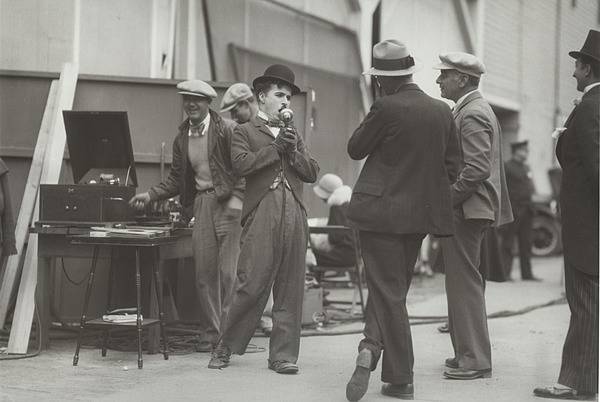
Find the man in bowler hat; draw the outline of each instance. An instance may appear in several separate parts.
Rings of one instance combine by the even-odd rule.
[[[571,313],[569,327],[563,348],[561,368],[557,383],[552,386],[536,388],[533,393],[539,397],[576,400],[595,399],[598,389],[598,344],[599,258],[599,161],[600,111],[600,31],[590,30],[581,51],[570,51],[568,55],[575,59],[575,69],[573,75],[577,83],[577,90],[584,93],[580,103],[573,109],[565,124],[565,129],[559,136],[555,152],[562,169],[562,177],[560,195],[566,297]]]
[[[308,237],[308,227],[305,207],[302,200],[303,183],[315,183],[318,172],[318,164],[311,156],[300,134],[294,126],[279,119],[280,111],[289,108],[291,97],[299,93],[292,70],[284,65],[275,64],[267,68],[264,74],[253,81],[254,93],[259,105],[258,115],[235,129],[232,142],[231,155],[234,173],[246,179],[246,190],[242,213],[242,228],[241,248],[233,303],[224,321],[223,333],[209,363],[208,368],[224,368],[228,366],[231,354],[243,354],[258,324],[272,288],[274,300],[272,311],[273,327],[270,338],[268,368],[280,374],[294,374],[298,372],[297,362],[300,342],[302,305],[304,291],[305,259]]]
[[[468,380],[491,376],[492,371],[491,352],[484,295],[485,281],[480,272],[482,239],[489,226],[500,226],[513,220],[505,179],[501,149],[501,129],[495,114],[478,90],[480,77],[485,71],[484,65],[473,55],[460,52],[439,55],[441,63],[434,68],[441,70],[436,82],[440,85],[441,96],[455,102],[453,113],[458,132],[462,158],[457,180],[452,186],[452,201],[454,205],[454,216],[455,236],[441,239],[441,245],[445,268],[449,326],[454,353],[453,357],[446,359],[444,376],[449,379]]]
[[[219,337],[221,312],[227,309],[233,292],[241,231],[240,220],[244,187],[243,180],[232,174],[230,148],[232,129],[209,105],[217,95],[210,85],[200,80],[190,80],[178,83],[177,88],[182,96],[184,110],[188,117],[180,126],[173,143],[173,158],[170,171],[166,180],[135,196],[129,202],[140,209],[150,201],[164,199],[179,195],[181,204],[184,209],[184,220],[194,218],[192,239],[195,270],[195,279],[200,311],[200,341],[196,349],[201,352],[211,352]]]
[[[513,261],[513,244],[517,238],[519,260],[522,280],[540,280],[533,276],[531,265],[533,210],[532,197],[535,192],[531,171],[527,161],[529,153],[528,141],[511,142],[511,158],[505,162],[505,170],[507,186],[514,219],[515,220],[499,229],[502,239],[502,258],[506,277],[510,279]]]
[[[443,102],[427,96],[413,81],[412,76],[417,67],[405,44],[396,40],[386,40],[373,46],[373,67],[365,73],[372,76],[375,84],[382,90],[383,96],[374,102],[368,114],[352,135],[348,144],[348,153],[353,160],[367,158],[354,189],[348,211],[349,221],[358,229],[369,294],[365,315],[364,337],[359,344],[355,370],[346,388],[347,400],[354,401],[361,399],[367,391],[370,373],[383,355],[381,380],[385,383],[381,391],[384,395],[409,399],[413,398],[413,349],[406,300],[416,260],[425,234],[450,237],[454,231],[452,220],[451,185],[456,179],[459,156],[456,130],[449,107]]]

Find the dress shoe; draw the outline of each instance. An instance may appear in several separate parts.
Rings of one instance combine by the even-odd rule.
[[[406,400],[414,400],[414,389],[413,384],[391,384],[387,383],[382,386],[381,391],[382,394],[388,396]]]
[[[297,374],[299,370],[298,366],[294,363],[286,361],[272,361],[274,362],[269,361],[268,368],[274,371],[279,374]]]
[[[455,357],[451,358],[447,358],[445,361],[445,366],[452,369],[456,369],[460,367],[459,366],[458,359]]]
[[[216,346],[211,355],[211,359],[208,365],[208,368],[213,369],[221,369],[225,368],[229,365],[230,361],[231,352],[228,346],[224,345],[223,343],[219,342],[220,343]]]
[[[546,398],[556,399],[571,400],[596,400],[596,395],[591,393],[581,393],[571,388],[560,388],[553,386],[549,386],[547,387],[539,387],[534,389],[534,395],[539,397]]]
[[[464,380],[471,380],[481,378],[490,378],[492,374],[492,370],[490,369],[479,370],[475,370],[460,368],[450,369],[444,371],[444,377],[449,379]]]
[[[369,379],[371,371],[373,356],[369,349],[362,349],[359,353],[356,360],[356,368],[346,388],[346,396],[348,400],[352,402],[359,401],[365,394],[368,388]]]
[[[441,333],[448,333],[449,331],[449,325],[447,321],[446,323],[445,323],[437,328],[437,330]]]

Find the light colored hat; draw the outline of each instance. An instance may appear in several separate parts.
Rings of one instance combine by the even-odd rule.
[[[328,199],[333,192],[339,187],[343,186],[343,182],[341,178],[334,174],[329,173],[322,176],[318,183],[313,187],[315,194],[322,199]]]
[[[178,93],[182,95],[189,95],[202,97],[207,98],[211,100],[217,97],[217,94],[213,87],[207,83],[201,80],[187,80],[189,81],[184,81],[177,84]]]
[[[391,40],[385,40],[374,45],[373,50],[373,58],[372,67],[367,71],[362,73],[364,75],[399,76],[410,75],[419,70],[420,66],[410,54],[405,44],[392,38]]]
[[[456,70],[465,74],[476,77],[480,77],[486,70],[484,64],[475,56],[471,54],[462,52],[451,52],[438,55],[441,62],[433,67],[434,69],[445,70]]]
[[[244,83],[235,83],[229,87],[223,96],[221,103],[221,108],[220,112],[226,112],[234,108],[238,102],[249,99],[253,97],[252,91],[248,85]]]

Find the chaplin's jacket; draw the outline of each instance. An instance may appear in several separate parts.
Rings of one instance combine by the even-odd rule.
[[[600,86],[596,86],[583,95],[581,101],[572,112],[565,124],[566,129],[560,136],[557,143],[556,154],[562,169],[562,176],[560,198],[564,258],[568,265],[590,275],[598,275],[599,267],[598,255],[599,251],[599,155],[600,117]]]
[[[311,156],[300,134],[297,138],[297,148],[293,153],[280,155],[277,150],[272,144],[275,139],[269,128],[261,119],[255,117],[248,122],[236,127],[233,134],[231,148],[231,158],[234,174],[246,178],[246,188],[241,220],[243,225],[247,217],[258,205],[282,171],[294,197],[305,211],[305,207],[302,199],[303,189],[303,183],[315,183],[319,169],[317,162]]]
[[[231,144],[233,125],[227,124],[221,116],[209,108],[210,122],[207,133],[208,139],[209,166],[216,196],[220,202],[226,202],[233,194],[243,200],[244,194],[244,180],[233,173],[230,157]],[[149,190],[151,200],[170,198],[179,194],[181,204],[184,209],[185,218],[191,218],[196,191],[194,173],[188,157],[189,129],[189,119],[186,119],[179,127],[179,131],[173,142],[173,151],[171,168],[167,179]]]
[[[456,179],[459,161],[459,154],[456,129],[450,109],[446,104],[427,95],[414,83],[401,86],[397,93],[380,98],[373,104],[369,113],[352,135],[348,144],[348,152],[351,158],[357,160],[367,158],[354,189],[348,211],[350,222],[359,230],[398,234],[432,234],[440,236],[448,236],[454,233],[451,191],[451,185]]]

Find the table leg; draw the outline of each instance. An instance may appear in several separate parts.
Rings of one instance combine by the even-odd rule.
[[[165,327],[163,307],[163,289],[160,272],[160,251],[158,247],[155,247],[156,254],[154,260],[153,269],[154,267],[154,279],[157,298],[159,316],[161,336],[163,343],[163,355],[165,360],[168,360],[168,342],[166,334]]]
[[[114,282],[114,253],[115,247],[110,247],[109,268],[107,286],[106,314],[109,314],[112,308],[112,286]],[[103,330],[102,341],[102,345],[101,354],[104,358],[107,354],[107,346],[110,333],[109,329]]]
[[[138,368],[142,369],[143,365],[142,352],[142,328],[141,305],[141,286],[140,263],[140,248],[136,246],[135,250],[136,266],[136,275],[135,279],[136,283],[136,291],[137,313],[137,318],[136,322],[137,326],[138,350]]]
[[[38,267],[36,291],[37,307],[39,310],[41,328],[38,329],[37,333],[41,338],[41,349],[44,350],[48,349],[49,345],[49,334],[51,318],[50,307],[50,293],[48,277],[49,277],[51,269],[52,259],[48,257],[38,257]]]
[[[89,300],[91,294],[91,290],[93,286],[94,279],[99,250],[99,246],[94,246],[93,251],[91,268],[90,271],[86,290],[84,299],[84,303],[80,323],[80,325],[75,354],[73,360],[73,366],[76,366],[78,364],[79,354],[83,333],[84,331]]]

